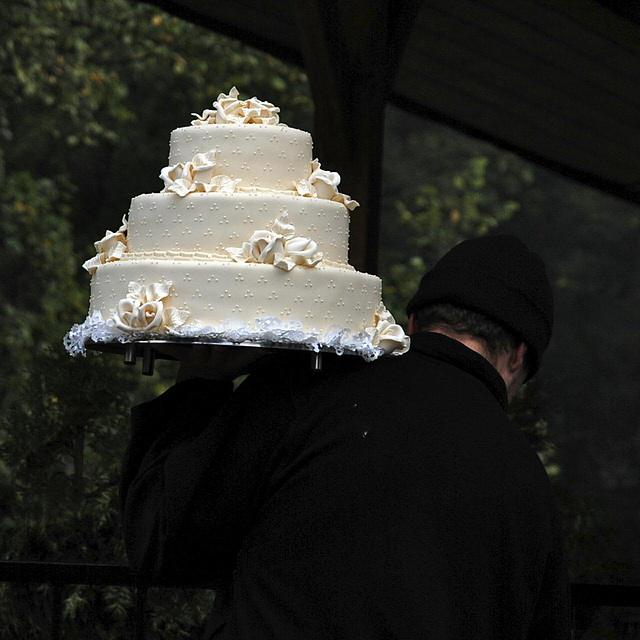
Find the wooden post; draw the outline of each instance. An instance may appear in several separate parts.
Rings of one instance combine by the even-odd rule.
[[[299,30],[301,47],[315,103],[314,139],[317,156],[325,169],[338,171],[342,177],[341,190],[360,202],[361,206],[351,213],[350,239],[350,263],[359,270],[375,273],[377,269],[384,121],[385,108],[406,36],[421,3],[416,0],[361,0],[357,2],[346,2],[342,0],[299,0],[294,3]]]

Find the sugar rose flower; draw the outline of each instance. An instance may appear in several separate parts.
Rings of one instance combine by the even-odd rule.
[[[235,262],[258,262],[270,264],[287,271],[298,265],[313,267],[322,260],[322,253],[318,252],[318,246],[313,240],[302,237],[295,237],[295,226],[288,222],[288,214],[286,210],[282,215],[278,216],[272,224],[270,230],[261,230],[254,232],[249,241],[244,243],[242,248],[228,247],[226,250]]]
[[[173,192],[182,197],[194,191],[208,191],[208,187],[214,178],[213,174],[216,166],[216,161],[217,149],[213,149],[205,153],[196,154],[190,162],[173,165],[165,167],[161,170],[160,177],[163,181],[165,186],[161,192]]]
[[[278,216],[270,226],[273,232],[280,235],[284,238],[292,238],[295,233],[295,226],[289,222],[288,217],[288,212],[285,210],[282,215]]]
[[[195,190],[195,186],[193,183],[193,176],[191,171],[192,163],[180,163],[165,167],[161,170],[160,177],[163,181],[165,185],[162,192],[173,192],[182,197]]]
[[[186,320],[189,314],[172,307],[165,307],[163,300],[168,296],[172,282],[160,283],[154,283],[148,287],[130,281],[127,297],[119,301],[113,319],[117,328],[126,333],[139,332],[143,333],[164,331],[181,326]]]
[[[295,264],[307,266],[313,266],[322,260],[322,253],[318,252],[318,246],[316,242],[308,238],[302,237],[295,237],[286,241],[285,246],[285,250],[286,256],[292,259]]]
[[[339,202],[345,206],[351,211],[360,205],[357,201],[353,200],[347,195],[339,192],[338,187],[341,181],[340,175],[336,172],[327,171],[322,169],[319,161],[315,158],[311,164],[311,172],[309,178],[300,180],[294,183],[295,188],[298,194],[305,197],[316,197]]]
[[[283,238],[281,235],[268,230],[259,230],[254,232],[247,242],[244,242],[241,249],[231,247],[227,249],[235,261],[242,262],[255,262],[269,264],[273,264],[276,254],[280,254],[284,253]]]
[[[120,300],[117,306],[116,313],[114,316],[114,320],[117,327],[122,330],[127,331],[137,327],[138,323],[138,308],[140,303],[130,299],[126,298]]]
[[[94,243],[97,253],[104,253],[110,256],[113,255],[119,251],[121,246],[126,248],[126,236],[125,236],[127,228],[126,222],[123,218],[123,226],[116,232],[114,232],[107,230],[105,236],[100,240]]]
[[[381,349],[387,354],[396,355],[401,355],[407,352],[410,346],[410,338],[405,333],[401,326],[395,323],[395,320],[391,313],[381,304],[376,313],[376,323],[373,343]]]
[[[138,324],[142,327],[144,331],[151,331],[161,326],[163,321],[164,306],[162,301],[155,301],[145,303],[138,308]]]
[[[309,178],[309,182],[315,187],[318,198],[331,199],[338,193],[338,187],[341,181],[340,175],[336,172],[326,171],[321,168],[320,162],[315,159],[312,163],[312,172]]]
[[[206,109],[201,116],[193,112],[196,119],[190,123],[195,126],[210,124],[260,124],[277,125],[279,121],[279,108],[268,102],[253,97],[247,100],[240,100],[238,89],[234,85],[228,94],[220,93],[217,99],[213,104],[214,110]]]
[[[98,266],[105,263],[120,260],[122,256],[127,250],[127,239],[128,223],[125,215],[122,220],[122,226],[115,232],[107,230],[104,237],[100,240],[94,243],[97,255],[84,263],[83,266],[89,273],[93,274]]]
[[[206,184],[210,182],[213,177],[214,169],[216,165],[216,156],[217,150],[214,149],[205,153],[200,153],[195,155],[191,162],[191,175],[192,173],[194,183]]]
[[[321,261],[323,256],[321,252],[318,252],[318,246],[316,242],[308,238],[295,236],[295,226],[288,221],[288,212],[285,210],[282,214],[275,219],[271,226],[272,231],[280,235],[283,241],[283,251],[276,254],[274,261],[275,266],[284,270],[289,271],[297,265],[302,265],[308,267],[313,267]]]
[[[253,233],[249,240],[250,250],[252,256],[257,262],[268,263],[272,263],[276,254],[283,253],[283,249],[282,236],[273,232],[262,230]]]
[[[405,333],[400,325],[391,323],[381,325],[378,329],[378,345],[386,354],[401,355],[407,352],[410,346],[410,338]]]
[[[332,196],[332,201],[339,202],[345,206],[349,211],[353,211],[357,207],[361,205],[355,200],[351,199],[348,195],[341,193],[337,193],[333,198]]]

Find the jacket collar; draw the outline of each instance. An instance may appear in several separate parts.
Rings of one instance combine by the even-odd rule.
[[[419,332],[411,335],[411,350],[419,353],[448,363],[465,371],[479,380],[486,386],[506,412],[508,405],[508,400],[506,386],[503,379],[493,366],[482,356],[458,341],[442,334],[431,332]]]

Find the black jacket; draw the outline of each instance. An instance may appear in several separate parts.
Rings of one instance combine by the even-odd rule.
[[[367,363],[358,358],[326,356],[322,372],[310,371],[308,354],[295,352],[268,360],[233,393],[231,384],[197,380],[181,382],[158,398],[133,410],[133,437],[123,471],[122,498],[126,548],[132,565],[139,573],[178,582],[215,584],[220,592],[206,636],[226,639],[331,640],[473,640],[564,639],[566,635],[566,590],[558,522],[546,473],[531,446],[505,415],[507,399],[503,380],[485,359],[458,342],[436,333],[414,335],[409,354]]]

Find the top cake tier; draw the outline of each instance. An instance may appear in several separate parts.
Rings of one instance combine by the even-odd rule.
[[[246,124],[207,124],[179,128],[171,132],[169,165],[191,161],[195,155],[217,149],[215,174],[241,180],[238,186],[242,188],[256,188],[280,190],[293,190],[296,182],[309,177],[309,169],[312,158],[312,139],[309,133],[282,125]]]

